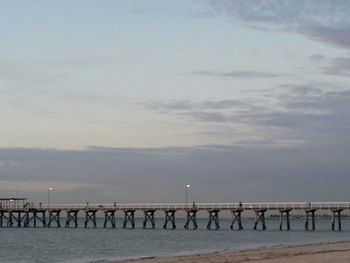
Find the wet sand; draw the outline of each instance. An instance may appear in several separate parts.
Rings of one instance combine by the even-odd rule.
[[[238,262],[242,263],[246,262],[267,263],[330,263],[328,262],[337,263],[350,263],[350,242],[343,242],[341,243],[329,244],[311,245],[282,248],[272,248],[255,250],[232,253],[214,253],[202,255],[184,256],[169,257],[149,258],[125,261],[121,261],[124,263],[164,263],[195,263],[199,262],[206,263],[234,263]]]

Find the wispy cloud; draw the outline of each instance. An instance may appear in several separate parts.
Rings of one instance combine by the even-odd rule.
[[[250,26],[257,29],[273,29],[298,33],[314,40],[324,42],[336,46],[348,49],[350,48],[350,2],[345,0],[335,0],[331,1],[327,0],[312,0],[308,1],[298,0],[263,0],[259,1],[249,0],[224,0],[222,1],[211,1],[213,11],[217,14],[223,14],[232,18],[245,22]]]
[[[226,72],[214,71],[194,71],[193,74],[198,75],[212,76],[217,77],[232,78],[251,79],[271,78],[279,77],[283,75],[266,72],[258,71],[230,71]]]
[[[332,58],[326,57],[318,54],[314,54],[316,55],[311,56],[312,61],[318,66],[323,74],[333,75],[346,77],[350,77],[350,57],[338,57]]]
[[[157,102],[147,103],[143,105],[149,109],[166,112],[182,111],[189,110],[204,110],[208,109],[213,110],[228,109],[236,107],[241,107],[249,105],[242,100],[228,99],[229,100],[207,101],[198,102],[186,101],[177,101],[165,102]]]
[[[350,49],[350,24],[347,20],[344,24],[329,26],[316,25],[300,26],[295,31],[302,34],[307,37],[314,40],[323,42],[339,47],[343,48]],[[350,7],[345,7],[348,11]],[[350,11],[348,15],[350,16]]]
[[[338,90],[334,87],[325,84],[313,83],[308,83],[299,85],[280,85],[280,92],[271,91],[270,98],[276,101],[273,104],[264,97],[255,98],[253,102],[246,99],[232,100],[193,102],[186,101],[163,103],[156,103],[146,106],[150,109],[169,114],[192,121],[211,124],[221,124],[227,127],[235,126],[239,125],[255,131],[255,133],[263,132],[261,135],[267,139],[271,136],[277,140],[283,139],[292,140],[305,140],[309,142],[317,140],[316,138],[329,138],[335,136],[344,136],[350,132],[350,114],[348,110],[348,105],[350,105],[350,91],[346,90]]]

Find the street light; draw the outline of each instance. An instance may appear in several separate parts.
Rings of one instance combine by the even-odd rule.
[[[190,185],[188,184],[186,185],[185,198],[185,203],[187,208],[188,200],[188,195],[190,194],[188,194],[190,187]]]
[[[48,202],[47,202],[48,204],[48,208],[50,208],[50,194],[53,189],[54,188],[50,187],[48,189]]]

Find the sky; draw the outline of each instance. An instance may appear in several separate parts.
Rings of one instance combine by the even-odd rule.
[[[198,0],[160,1],[63,0],[37,1],[1,0],[0,8],[0,196],[24,196],[35,202],[46,200],[48,187],[52,187],[52,202],[132,202],[184,202],[185,185],[190,184],[190,199],[197,202],[278,201],[348,201],[347,193],[350,186],[350,136],[350,2],[346,0]]]

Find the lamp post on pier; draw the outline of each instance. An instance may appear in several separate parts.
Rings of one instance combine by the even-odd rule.
[[[53,189],[54,188],[50,187],[48,189],[48,200],[47,205],[48,207],[46,208],[50,208],[50,196],[51,192]]]
[[[188,200],[190,185],[188,184],[184,187],[186,187],[185,190],[186,188],[185,193],[185,201],[186,209],[188,204]]]

